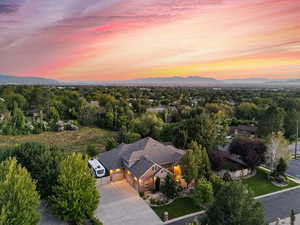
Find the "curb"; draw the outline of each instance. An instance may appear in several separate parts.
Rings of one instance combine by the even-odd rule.
[[[289,188],[284,190],[279,191],[268,194],[263,195],[255,197],[255,199],[259,199],[275,195],[286,192],[298,189],[300,189],[300,186],[296,186],[296,187]]]
[[[180,221],[180,220],[192,217],[198,216],[203,214],[207,211],[200,211],[198,212],[197,212],[183,216],[170,220],[169,220],[163,223],[166,225],[174,222]]]
[[[182,220],[188,218],[198,216],[204,214],[205,214],[206,211],[201,211],[194,213],[190,214],[180,217],[164,222],[164,225],[168,225],[168,224]],[[275,192],[268,194],[255,197],[254,199],[258,200],[263,198],[275,195],[286,192],[298,189],[300,189],[300,186],[295,186],[297,187],[294,187],[287,189]]]

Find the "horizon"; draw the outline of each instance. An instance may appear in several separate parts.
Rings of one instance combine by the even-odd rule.
[[[172,76],[168,76],[152,77],[151,76],[147,77],[143,77],[131,79],[117,80],[63,80],[55,79],[50,77],[34,76],[21,76],[23,75],[18,76],[5,74],[0,74],[0,76],[6,76],[24,78],[30,78],[51,79],[60,82],[100,82],[98,83],[104,82],[102,83],[109,82],[107,83],[114,82],[126,82],[140,80],[146,79],[145,80],[155,79],[159,79],[186,78],[193,78],[210,79],[223,82],[233,80],[257,80],[262,79],[260,80],[279,81],[299,80],[299,78],[289,78],[289,77],[282,79],[277,78],[257,77],[252,77],[234,78],[222,79],[218,79],[211,77],[199,76],[195,75],[185,76],[175,76],[177,75]]]
[[[157,0],[147,0],[143,1],[131,0],[124,2],[120,0],[105,1],[91,0],[84,1],[78,0],[67,0],[44,2],[37,0],[3,0],[0,4],[0,54],[6,56],[1,58],[0,65],[0,74],[8,74],[14,76],[28,76],[48,78],[63,81],[120,81],[153,77],[195,76],[213,78],[218,80],[258,78],[279,79],[295,79],[300,78],[300,5],[300,0],[183,0],[167,0],[163,3]]]

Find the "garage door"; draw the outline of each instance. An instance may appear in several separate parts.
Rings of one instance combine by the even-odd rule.
[[[124,177],[123,171],[119,171],[121,172],[116,172],[112,174],[111,175],[111,181],[118,181],[123,179]]]

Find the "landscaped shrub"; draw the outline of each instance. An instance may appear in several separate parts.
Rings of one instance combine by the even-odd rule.
[[[226,172],[223,177],[223,179],[225,182],[229,182],[232,181],[232,178],[229,172]]]
[[[194,188],[192,195],[192,197],[194,201],[199,207],[203,206],[207,207],[208,206],[213,202],[214,196],[212,184],[210,182],[203,179],[199,179],[201,180],[198,180]]]
[[[140,197],[143,198],[145,194],[144,191],[140,191],[139,194]]]
[[[285,175],[283,175],[277,171],[273,171],[270,175],[270,180],[277,183],[282,184],[287,184],[288,182],[288,180]]]
[[[160,191],[160,179],[158,176],[155,181],[155,191],[158,192]]]
[[[177,184],[174,178],[171,174],[168,174],[166,177],[164,182],[161,187],[161,192],[166,196],[169,198],[173,198],[177,196]]]
[[[156,203],[156,199],[152,199],[151,197],[150,202],[150,204],[154,205]]]
[[[279,174],[284,175],[287,169],[287,165],[286,161],[282,158],[280,158],[279,162],[276,168],[276,170]]]

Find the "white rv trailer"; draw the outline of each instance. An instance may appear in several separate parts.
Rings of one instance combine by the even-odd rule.
[[[100,178],[104,176],[105,176],[106,171],[105,170],[105,169],[100,162],[96,159],[91,159],[93,160],[88,160],[89,167],[93,169],[93,174],[94,172],[95,177]]]

